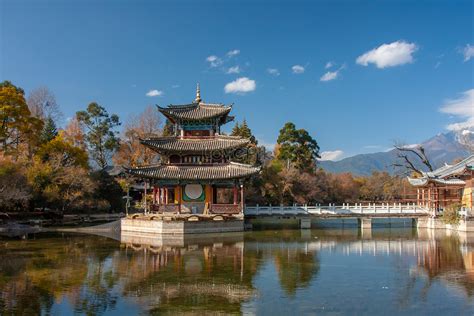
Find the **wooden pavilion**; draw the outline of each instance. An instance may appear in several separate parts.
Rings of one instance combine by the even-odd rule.
[[[460,204],[465,208],[472,211],[473,207],[474,168],[474,154],[453,165],[446,165],[431,172],[424,172],[420,178],[407,178],[410,184],[417,188],[417,205],[425,207],[432,211],[434,216],[448,206],[454,204]]]

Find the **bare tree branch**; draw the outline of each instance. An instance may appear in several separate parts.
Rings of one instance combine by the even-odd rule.
[[[397,158],[402,162],[395,162],[392,166],[396,167],[400,167],[404,169],[406,173],[414,172],[420,175],[424,172],[420,168],[416,167],[416,164],[410,156],[410,154],[414,155],[415,159],[418,159],[423,165],[427,167],[430,172],[434,170],[433,166],[428,158],[424,147],[420,145],[413,147],[409,147],[405,145],[399,143],[394,145],[394,147],[397,151]]]

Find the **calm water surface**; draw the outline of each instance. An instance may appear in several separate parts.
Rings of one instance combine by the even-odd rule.
[[[26,240],[0,239],[0,311],[5,315],[19,314],[30,315],[44,314],[57,315],[83,314],[96,315],[175,314],[302,314],[395,314],[474,315],[474,235],[448,235],[431,231],[417,232],[411,229],[373,229],[371,235],[362,236],[357,230],[330,229],[309,231],[289,230],[250,232],[227,235],[201,235],[190,238],[166,240],[133,236],[102,236],[71,234],[38,234]]]

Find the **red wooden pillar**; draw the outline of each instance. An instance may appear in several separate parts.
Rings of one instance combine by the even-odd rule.
[[[181,204],[182,194],[181,189],[182,191],[181,187],[182,189],[181,185],[179,185],[177,186],[178,194],[178,213],[181,213]]]
[[[165,204],[168,204],[168,188],[166,187],[164,188],[165,200]]]
[[[244,211],[244,188],[243,184],[240,185],[241,191],[240,189],[241,193],[240,191],[241,195],[241,213],[245,212]]]
[[[153,186],[153,205],[156,205],[157,203],[157,186]]]
[[[425,207],[425,188],[422,188],[422,199],[421,197],[422,201],[422,206]]]
[[[233,192],[233,204],[236,205],[238,204],[238,192],[237,185],[234,185]]]

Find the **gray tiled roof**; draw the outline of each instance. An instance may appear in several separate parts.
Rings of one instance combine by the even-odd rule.
[[[244,178],[260,172],[260,168],[244,164],[229,162],[231,163],[206,165],[162,165],[150,166],[127,169],[127,172],[133,175],[146,178],[150,178],[160,180],[220,180]]]
[[[474,155],[472,155],[468,157],[457,163],[453,165],[446,165],[437,169],[432,172],[426,172],[424,175],[428,177],[440,177],[442,178],[448,176],[457,174],[464,171],[467,168],[474,166]]]
[[[228,106],[221,104],[210,104],[201,102],[199,103],[194,103],[183,105],[170,105],[167,107],[162,107],[158,106],[159,111],[169,118],[183,120],[200,120],[207,119],[224,116],[228,114],[231,110],[233,106]]]
[[[449,185],[465,185],[465,181],[464,181],[460,179],[447,179],[449,180],[433,178],[435,179],[425,178],[408,178],[409,183],[414,186],[424,186],[430,181],[440,184]]]
[[[458,163],[453,165],[445,165],[431,172],[424,172],[421,178],[412,178],[408,177],[409,183],[414,186],[423,186],[430,182],[446,185],[465,185],[465,180],[454,178],[461,174],[467,169],[472,169],[474,165],[474,155],[471,155]]]
[[[169,137],[162,137],[150,138],[141,140],[141,143],[157,151],[172,152],[187,152],[198,153],[207,152],[215,150],[222,150],[233,149],[245,146],[251,141],[240,137],[233,136],[215,135],[217,136],[206,138],[191,138]]]

